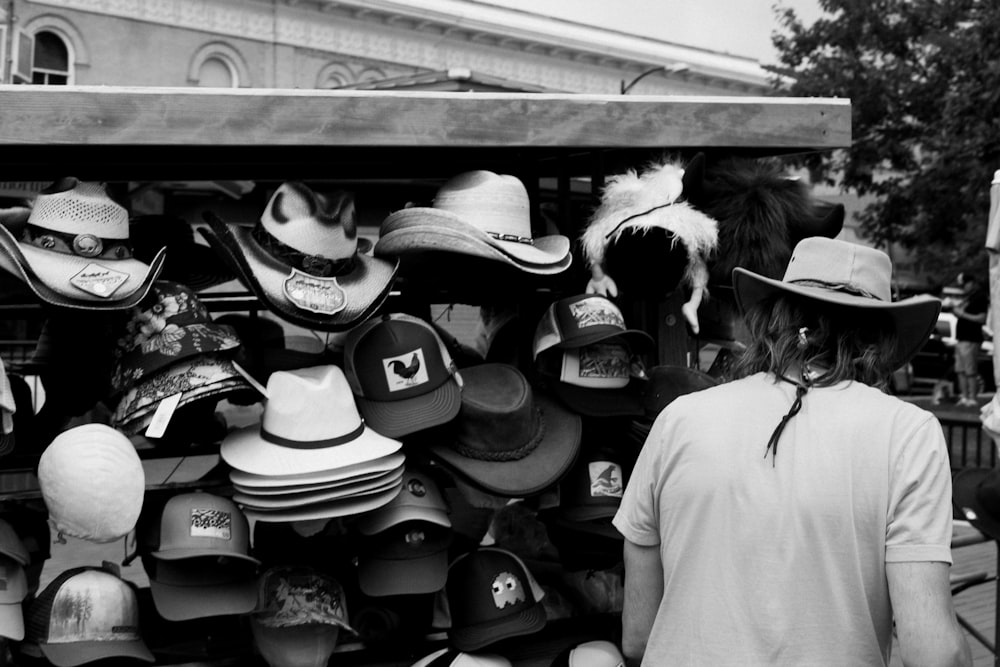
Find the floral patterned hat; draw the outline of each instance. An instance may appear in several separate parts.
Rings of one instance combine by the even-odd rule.
[[[116,354],[117,358],[111,379],[112,391],[116,395],[129,389],[142,379],[179,361],[201,354],[235,349],[240,346],[240,341],[234,329],[227,325],[213,323],[207,310],[190,287],[174,282],[156,281],[150,298],[132,310],[123,336],[118,340]]]

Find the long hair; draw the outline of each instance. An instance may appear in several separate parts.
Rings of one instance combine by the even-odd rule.
[[[744,315],[750,340],[745,351],[733,368],[735,377],[743,377],[762,371],[785,377],[791,369],[811,367],[821,374],[810,382],[814,386],[828,386],[847,380],[854,380],[884,390],[888,387],[890,376],[895,369],[890,361],[897,346],[897,337],[890,318],[883,313],[870,311],[859,313],[857,309],[841,307],[786,293],[776,293],[750,307]],[[800,332],[804,327],[805,344],[801,343]]]

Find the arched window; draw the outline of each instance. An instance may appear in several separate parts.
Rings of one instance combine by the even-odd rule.
[[[239,86],[238,75],[234,68],[221,57],[209,57],[202,62],[199,68],[198,75],[198,86],[203,87],[213,87],[226,88]]]
[[[230,45],[223,42],[211,42],[202,46],[194,53],[189,66],[187,78],[188,82],[199,87],[213,87],[228,88],[247,87],[252,85],[250,73],[245,60],[238,50]]]
[[[66,44],[60,36],[53,32],[47,31],[38,31],[34,37],[34,47],[32,63],[32,84],[65,85],[70,83],[71,70],[70,53]]]

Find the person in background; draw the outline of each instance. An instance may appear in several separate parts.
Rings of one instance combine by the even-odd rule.
[[[962,298],[954,307],[952,311],[957,318],[956,327],[955,367],[960,395],[958,406],[978,407],[977,396],[981,380],[978,370],[979,352],[984,339],[983,326],[986,321],[989,302],[987,292],[971,272],[964,272],[958,277],[962,288]]]
[[[932,413],[885,392],[892,370],[906,363],[928,338],[940,310],[940,301],[929,295],[891,302],[889,257],[879,250],[818,236],[798,242],[781,282],[738,268],[734,272],[734,290],[750,334],[747,349],[734,370],[738,379],[677,398],[660,412],[641,451],[613,523],[624,536],[625,594],[622,622],[624,654],[634,665],[889,665],[895,627],[903,665],[970,665],[970,649],[957,623],[949,585],[952,527],[951,480],[948,454],[940,424]]]

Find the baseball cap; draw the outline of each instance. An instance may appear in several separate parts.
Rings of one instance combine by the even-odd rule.
[[[536,357],[536,367],[539,373],[551,380],[546,387],[573,411],[583,415],[603,417],[618,416],[640,416],[644,414],[643,396],[645,380],[635,376],[632,370],[632,354],[628,346],[621,340],[611,339],[576,348],[547,350]]]
[[[540,601],[544,594],[522,561],[513,553],[499,548],[483,547],[462,555],[455,559],[449,568],[445,590],[451,624],[447,634],[452,647],[464,652],[474,651],[506,638],[534,633],[542,629],[546,622],[546,612]]]
[[[563,348],[577,348],[618,336],[628,343],[633,352],[642,352],[651,348],[653,343],[651,336],[642,330],[627,329],[620,309],[608,298],[594,294],[582,294],[561,299],[551,304],[540,320],[536,328],[533,345],[533,354],[535,358],[543,351],[554,347]]]
[[[312,623],[303,625],[283,627],[272,627],[261,624],[256,618],[251,618],[250,624],[254,643],[266,663],[271,667],[327,667],[337,643],[340,631],[337,626]]]
[[[605,640],[595,640],[568,647],[559,654],[554,661],[551,667],[624,667],[624,657],[614,644]]]
[[[154,657],[139,635],[139,608],[136,593],[132,586],[111,571],[112,565],[108,564],[107,569],[87,566],[66,570],[54,579],[29,606],[26,615],[25,641],[37,645],[48,660],[58,667],[71,667],[105,658],[128,657],[154,663]]]
[[[362,542],[358,562],[358,581],[361,591],[366,595],[375,597],[434,593],[444,588],[448,575],[448,551],[452,536],[450,528],[423,521],[417,520],[397,524],[375,535],[366,536]]]
[[[258,604],[252,620],[263,626],[273,628],[282,628],[313,624],[333,625],[354,632],[349,624],[343,588],[336,579],[314,568],[303,566],[280,565],[267,569],[258,579]]]
[[[0,636],[19,641],[24,638],[24,621],[22,603],[28,594],[28,584],[23,567],[19,562],[8,556],[0,555]]]
[[[410,667],[511,667],[512,663],[507,659],[501,656],[492,654],[470,654],[457,651],[447,648],[433,652],[415,663]]]
[[[141,558],[149,580],[150,592],[156,609],[160,616],[169,621],[179,621],[252,612],[257,606],[257,582],[255,565],[247,561],[233,560],[227,557],[215,558],[206,556],[189,558],[181,560],[161,560],[149,556]]]
[[[431,325],[417,318],[399,313],[390,313],[369,320],[351,330],[345,341],[344,360],[345,372],[361,413],[371,428],[388,437],[397,437],[449,422],[459,413],[462,382],[455,363],[437,332]]]
[[[250,541],[248,521],[237,505],[231,499],[199,491],[172,496],[165,504],[151,530],[147,547],[149,555],[160,560],[188,559],[198,557],[226,557],[247,561],[256,565],[259,561],[249,555]]]
[[[451,526],[448,514],[448,507],[437,484],[430,476],[409,466],[404,472],[402,486],[398,495],[386,505],[358,517],[357,528],[364,535],[374,535],[400,523],[419,520],[447,528]]]

